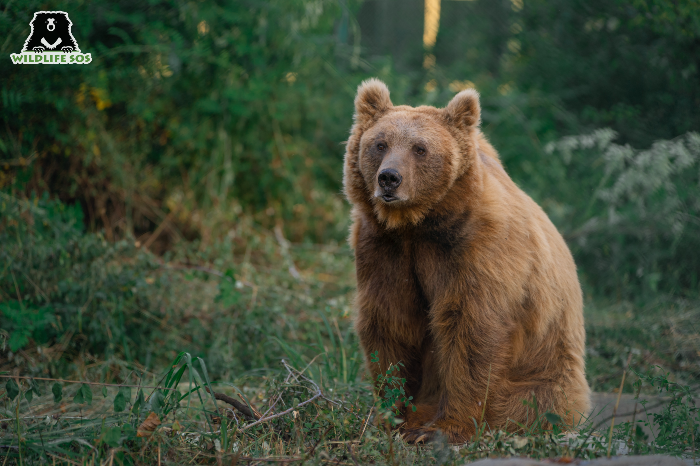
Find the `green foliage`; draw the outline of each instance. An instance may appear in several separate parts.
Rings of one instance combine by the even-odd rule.
[[[239,234],[251,244],[225,242],[213,249],[182,248],[166,262],[136,245],[132,239],[110,243],[100,234],[85,232],[80,221],[79,210],[43,196],[24,200],[2,192],[0,240],[4,246],[0,254],[6,262],[0,272],[0,293],[4,299],[2,306],[14,312],[0,314],[0,328],[9,335],[8,342],[22,345],[6,347],[8,364],[36,372],[49,370],[67,374],[77,370],[80,360],[74,356],[111,362],[118,373],[133,363],[166,362],[177,356],[176,349],[184,343],[194,356],[208,355],[214,374],[248,371],[275,365],[280,357],[295,353],[274,342],[287,342],[295,336],[309,336],[306,347],[295,347],[296,357],[308,362],[321,352],[324,366],[316,376],[347,385],[357,379],[362,363],[353,330],[345,324],[349,322],[349,252],[344,248],[330,246],[319,253],[312,249],[302,248],[293,260],[300,268],[342,278],[340,282],[334,281],[292,281],[288,271],[272,266],[280,253],[289,258],[289,252],[281,248],[275,237],[266,237],[244,230]],[[209,260],[217,267],[227,266],[228,271],[224,278],[181,265],[204,263]],[[256,267],[245,259],[248,248],[256,248],[266,260]],[[288,310],[299,310],[300,320],[280,319]],[[237,261],[243,261],[237,273],[233,269]]]
[[[374,383],[376,393],[380,395],[379,408],[379,414],[388,415],[392,413],[396,415],[401,415],[401,407],[409,408],[415,412],[417,408],[412,402],[414,396],[407,396],[405,389],[406,378],[394,375],[394,373],[401,375],[401,369],[405,365],[401,362],[389,365],[385,372],[379,372]],[[370,355],[370,361],[380,366],[378,351],[376,351]],[[393,425],[402,422],[394,417],[387,417]]]
[[[337,50],[332,28],[342,9],[340,3],[278,0],[250,3],[226,0],[201,4],[166,1],[150,4],[52,2],[52,9],[68,11],[81,50],[91,52],[94,60],[89,67],[13,66],[9,60],[0,64],[0,72],[4,77],[0,92],[5,99],[0,122],[4,130],[0,153],[21,168],[28,153],[35,153],[35,176],[60,165],[58,177],[44,179],[40,185],[68,200],[85,199],[89,225],[105,227],[108,238],[123,238],[124,234],[153,230],[168,212],[185,233],[211,227],[201,213],[225,207],[235,219],[243,209],[252,213],[271,208],[276,220],[307,223],[292,230],[297,239],[310,235],[322,240],[342,236],[330,209],[340,203],[319,194],[335,191],[339,184],[344,140],[351,122],[354,87],[345,82],[351,59],[342,47]],[[19,52],[27,36],[33,12],[45,7],[40,1],[11,3],[0,14],[0,31],[5,39],[2,53]],[[5,185],[22,176],[12,169]],[[35,177],[23,189],[38,188]],[[117,224],[126,215],[126,226]],[[179,235],[166,228],[165,235]]]
[[[314,354],[297,350],[303,372],[285,365],[286,373],[270,370],[217,382],[210,381],[203,361],[183,351],[161,373],[138,381],[145,386],[156,386],[160,389],[139,390],[132,406],[132,390],[125,386],[113,389],[106,399],[94,399],[87,405],[86,385],[74,386],[66,390],[77,395],[71,402],[64,402],[65,419],[19,419],[18,428],[24,439],[19,451],[9,450],[10,462],[19,454],[35,463],[48,451],[53,456],[76,461],[83,459],[109,460],[111,449],[118,446],[121,458],[114,454],[113,463],[146,464],[157,462],[160,443],[162,460],[172,463],[192,463],[190,452],[194,442],[203,463],[220,456],[234,463],[238,456],[255,458],[302,459],[315,464],[341,461],[362,464],[394,461],[403,464],[441,464],[458,465],[490,455],[547,458],[577,455],[582,458],[605,456],[608,442],[595,433],[595,419],[576,427],[577,433],[571,436],[556,414],[538,412],[537,400],[523,402],[532,407],[533,423],[516,434],[491,429],[482,423],[476,437],[456,451],[439,439],[431,445],[418,448],[406,445],[396,435],[368,417],[373,414],[394,423],[398,404],[412,407],[411,400],[402,390],[406,381],[395,375],[401,367],[398,363],[377,378],[377,390],[385,395],[375,401],[370,386],[359,380],[349,380],[347,384],[338,376],[331,378],[322,359],[311,359]],[[640,452],[675,452],[689,433],[680,422],[684,413],[698,418],[691,399],[693,392],[654,373],[645,380],[675,395],[659,419],[648,418],[658,434],[665,425],[669,444],[645,445],[643,435],[627,442]],[[273,406],[274,413],[290,410],[287,415],[246,430],[241,429],[247,423],[240,414],[235,417],[205,389],[228,392],[265,413]],[[40,407],[61,402],[62,384],[54,383],[52,393],[43,400],[38,393],[18,407],[21,412],[29,409],[29,403]],[[135,431],[153,411],[162,423],[148,446]],[[626,440],[632,432],[619,425],[614,440]],[[328,399],[318,399],[316,404],[304,404],[320,389]],[[295,342],[285,341],[287,348],[304,350]],[[38,385],[31,380],[26,382],[27,392]],[[321,386],[306,375],[320,376]],[[323,336],[320,343],[328,346],[329,336]],[[344,449],[349,443],[355,446],[351,452]],[[0,431],[0,440],[5,443],[14,442],[4,438]],[[378,364],[376,352],[371,359]]]
[[[108,243],[101,234],[84,234],[80,209],[76,206],[68,207],[56,201],[49,200],[47,195],[23,201],[5,193],[0,193],[2,197],[0,240],[4,247],[0,252],[4,266],[0,273],[0,290],[4,299],[0,316],[0,326],[10,333],[9,346],[12,353],[26,346],[30,338],[38,345],[48,347],[65,336],[81,336],[68,342],[73,351],[101,355],[105,358],[129,358],[129,346],[143,349],[155,347],[158,343],[153,341],[153,326],[144,321],[131,319],[134,310],[152,308],[149,292],[150,274],[156,274],[159,266],[155,258],[138,251],[131,242]]]
[[[255,401],[259,412],[276,416],[259,424],[249,421],[218,403],[207,393],[211,386],[206,379],[204,363],[183,352],[167,366],[167,370],[144,381],[146,385],[160,387],[153,390],[146,401],[141,390],[134,406],[128,411],[112,411],[112,400],[94,400],[90,407],[80,401],[61,404],[62,416],[42,418],[21,416],[31,408],[24,403],[16,407],[20,416],[16,421],[16,431],[23,438],[16,448],[3,453],[8,462],[36,464],[51,458],[62,461],[139,465],[156,463],[183,464],[235,463],[253,458],[318,465],[344,463],[367,464],[395,462],[401,465],[459,465],[490,455],[527,455],[534,458],[569,456],[589,431],[584,428],[577,438],[567,438],[560,431],[533,427],[520,435],[483,428],[478,437],[458,449],[453,449],[440,439],[427,446],[409,446],[393,432],[369,419],[377,407],[370,388],[363,383],[353,385],[330,397],[332,391],[309,378],[301,371],[284,364],[284,370],[228,383],[222,382],[213,384],[250,404]],[[604,445],[590,442],[580,453],[584,459],[604,455]],[[156,406],[163,408],[158,412],[159,426],[146,429]],[[0,440],[14,447],[15,433],[0,432]],[[39,398],[34,405],[54,409],[53,402]],[[115,401],[124,394],[125,385],[110,393]],[[177,388],[188,389],[183,396]],[[86,385],[78,385],[81,392]]]
[[[103,432],[101,437],[101,441],[111,447],[115,448],[121,445],[122,439],[122,428],[118,426],[114,426],[116,427],[106,428]]]
[[[662,292],[682,296],[696,296],[700,291],[700,223],[700,185],[697,180],[700,163],[700,134],[690,133],[670,141],[657,141],[647,150],[637,150],[627,145],[619,145],[612,142],[616,135],[612,130],[600,130],[588,135],[567,137],[546,147],[550,154],[556,153],[560,158],[552,163],[559,173],[551,180],[552,202],[545,205],[555,222],[564,228],[564,233],[586,278],[599,294],[613,293],[626,298],[643,291],[647,297]],[[566,180],[577,180],[575,186]]]
[[[5,318],[4,324],[10,336],[8,343],[11,351],[15,352],[26,345],[30,337],[44,326],[49,325],[52,321],[53,315],[50,307],[44,307],[37,309],[28,309],[23,306],[22,302],[15,300],[9,300],[8,302],[0,304],[0,312]]]
[[[90,405],[92,402],[93,395],[89,384],[82,384],[78,389],[73,399],[73,403],[78,404],[86,404]]]
[[[14,380],[15,379],[8,379],[6,385],[5,385],[7,396],[11,399],[9,400],[14,400],[17,396],[19,393],[19,388],[17,384]]]
[[[41,394],[38,385],[34,379],[29,379],[28,381],[29,387],[25,392],[24,394],[26,399],[28,403],[31,403],[35,394],[37,396],[41,396]]]
[[[52,389],[53,399],[56,404],[62,400],[62,391],[63,389],[61,384],[57,382],[52,385]]]
[[[612,126],[621,136],[623,141],[637,147],[646,147],[660,139],[669,139],[700,128],[700,117],[695,110],[700,103],[700,65],[694,52],[700,33],[700,11],[696,2],[669,2],[662,0],[625,0],[563,1],[531,0],[523,3],[520,11],[511,14],[514,26],[512,37],[501,39],[517,41],[510,52],[511,76],[520,88],[527,91],[534,90],[556,97],[563,107],[589,128]]]
[[[308,367],[310,362],[308,355],[315,354],[312,361],[319,361],[319,365],[310,366],[307,371],[312,378],[320,380],[325,379],[340,387],[351,385],[361,376],[363,363],[356,335],[351,327],[347,327],[342,333],[337,319],[329,320],[333,313],[331,307],[327,307],[324,311],[318,313],[323,323],[309,328],[309,332],[313,340],[305,349],[297,345],[291,345],[280,337],[275,337],[274,341],[278,344],[294,367]]]
[[[660,373],[661,367],[657,367],[656,371],[640,372],[635,372],[639,378],[634,384],[637,391],[644,384],[650,385],[660,395],[669,399],[660,412],[647,415],[633,424],[628,422],[619,426],[614,438],[630,442],[632,451],[644,454],[658,452],[666,452],[679,455],[700,449],[700,409],[696,405],[696,393],[690,386],[677,383],[669,380],[670,373]],[[645,426],[651,431],[653,439],[649,442],[640,426]],[[646,410],[647,401],[643,399],[638,402]]]
[[[131,388],[121,387],[118,392],[114,399],[113,404],[114,412],[121,412],[125,410],[127,402],[130,402],[131,397],[130,392]]]

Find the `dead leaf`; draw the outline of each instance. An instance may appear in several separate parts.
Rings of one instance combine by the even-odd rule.
[[[513,446],[514,448],[519,449],[527,445],[529,441],[528,437],[523,437],[515,436],[513,440]]]
[[[161,423],[159,418],[155,412],[151,412],[145,420],[141,424],[138,428],[137,433],[137,437],[150,437],[153,433]]]

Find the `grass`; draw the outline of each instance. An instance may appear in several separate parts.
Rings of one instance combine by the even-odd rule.
[[[590,301],[586,309],[587,353],[587,369],[589,382],[593,391],[611,392],[619,385],[622,372],[630,355],[632,368],[643,372],[658,368],[660,372],[670,372],[676,381],[697,388],[699,383],[700,365],[700,304],[662,296],[641,306],[626,302],[612,304]],[[626,382],[623,392],[632,393],[635,379]]]
[[[482,428],[476,439],[466,446],[455,448],[441,440],[426,446],[410,446],[403,442],[389,424],[376,424],[368,418],[378,410],[370,386],[360,383],[341,391],[335,387],[321,387],[291,366],[259,378],[243,378],[232,383],[210,382],[213,386],[243,399],[265,417],[272,407],[275,412],[288,414],[263,423],[245,421],[241,411],[236,415],[222,404],[218,404],[201,389],[210,384],[202,377],[204,366],[195,365],[187,354],[183,354],[174,363],[166,376],[144,384],[143,377],[124,406],[117,407],[118,388],[112,387],[103,392],[93,389],[92,403],[65,400],[55,403],[52,395],[45,394],[30,401],[18,396],[4,407],[5,416],[13,412],[20,415],[5,421],[3,444],[9,463],[110,464],[200,464],[253,462],[327,464],[458,464],[490,455],[525,455],[538,458],[572,456],[578,447],[576,439],[567,437],[557,426],[552,432],[538,426],[518,435]],[[597,441],[578,453],[585,458],[603,455],[604,445]],[[64,387],[65,396],[82,393],[81,385]],[[147,430],[147,420],[153,419],[153,412],[161,423],[156,430]],[[163,389],[150,389],[158,383]],[[22,390],[30,387],[24,380]]]
[[[477,435],[468,445],[454,447],[440,439],[427,446],[409,446],[400,439],[390,412],[392,403],[402,398],[401,383],[385,374],[380,383],[392,386],[394,400],[377,400],[365,372],[351,317],[354,282],[352,252],[343,244],[289,244],[280,230],[266,232],[245,218],[218,241],[205,245],[194,242],[182,245],[163,257],[156,257],[129,241],[114,247],[96,234],[75,233],[80,252],[65,258],[65,270],[48,274],[41,247],[58,241],[55,236],[45,242],[38,233],[13,246],[11,264],[4,271],[3,301],[19,308],[16,315],[6,314],[0,358],[0,451],[4,464],[256,464],[458,464],[489,456],[523,456],[535,458],[600,457],[608,454],[608,432],[600,418],[584,419],[571,435],[552,414],[532,414],[540,422],[515,434],[481,425]],[[611,392],[619,386],[627,361],[631,362],[622,392],[639,394],[639,402],[660,391],[669,401],[659,415],[614,426],[612,454],[624,446],[637,453],[661,452],[691,458],[700,438],[700,416],[694,405],[700,371],[699,304],[660,296],[644,305],[587,299],[588,377],[594,391]],[[35,220],[51,215],[50,205],[36,204]],[[53,307],[57,320],[41,321],[41,307]],[[23,335],[24,346],[12,340],[21,325],[32,329]],[[68,298],[77,304],[66,312],[56,307]],[[224,396],[236,399],[240,411],[219,399]],[[654,431],[651,437],[639,431],[645,423]],[[22,278],[23,269],[35,285]],[[37,319],[23,324],[27,315]],[[45,339],[44,328],[54,333]],[[35,377],[16,380],[7,376]],[[72,295],[60,295],[65,287]]]

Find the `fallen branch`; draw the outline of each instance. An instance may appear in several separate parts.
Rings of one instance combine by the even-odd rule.
[[[320,388],[315,381],[305,376],[300,372],[287,364],[287,362],[282,358],[282,363],[286,368],[290,374],[296,373],[295,378],[298,380],[297,376],[300,377],[307,382],[314,386],[314,388],[321,398],[329,402],[338,406],[342,405],[340,402],[327,398],[322,392]]]
[[[322,392],[319,386],[312,380],[303,375],[297,370],[288,365],[286,361],[283,358],[282,362],[288,372],[288,377],[284,380],[288,382],[289,376],[294,376],[297,382],[299,377],[311,384],[315,390],[314,396],[288,409],[266,417],[265,416],[254,422],[241,428],[240,431],[242,432],[257,425],[286,415],[320,398],[337,405],[341,405],[340,403],[326,397]],[[277,399],[268,410],[266,414],[271,410],[280,398],[279,395]]]
[[[319,392],[313,396],[309,399],[294,406],[282,412],[277,413],[273,415],[263,418],[257,421],[243,427],[239,430],[242,432],[252,427],[265,422],[281,417],[290,413],[297,409],[302,407],[312,402],[323,395]]]
[[[215,399],[222,401],[231,405],[237,410],[244,415],[247,419],[256,421],[262,418],[259,414],[255,414],[246,404],[234,398],[224,394],[215,392],[214,391],[213,395]],[[206,388],[207,392],[210,392],[209,388]]]

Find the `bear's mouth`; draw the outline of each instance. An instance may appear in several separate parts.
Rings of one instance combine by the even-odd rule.
[[[389,194],[385,194],[380,197],[382,198],[384,202],[389,203],[400,200],[399,199],[399,198],[393,195]]]

